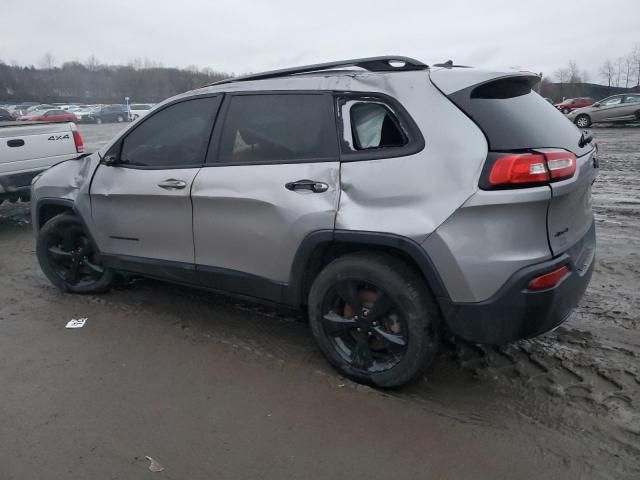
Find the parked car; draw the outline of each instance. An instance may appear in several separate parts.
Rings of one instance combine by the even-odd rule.
[[[87,115],[82,117],[82,122],[102,124],[103,123],[128,121],[129,115],[126,105],[109,105],[97,108]]]
[[[26,109],[26,114],[29,114],[36,111],[48,110],[57,109],[57,107],[53,105],[47,104],[40,104],[36,105],[32,105]]]
[[[144,116],[150,111],[153,105],[149,104],[132,104],[129,106],[130,110],[130,116],[131,120],[135,120]]]
[[[8,110],[4,108],[0,108],[0,121],[10,121],[14,120],[13,116],[11,114]]]
[[[590,106],[572,111],[568,116],[578,127],[583,128],[589,127],[592,123],[606,122],[623,123],[627,122],[640,121],[640,94],[622,94],[611,96],[597,102]]]
[[[73,113],[58,109],[48,110],[36,111],[28,113],[18,118],[18,120],[23,121],[36,121],[59,122],[69,122],[78,123],[78,119]]]
[[[99,110],[101,108],[98,106],[85,106],[85,107],[77,109],[72,112],[78,119],[80,123],[84,123],[85,117],[86,117]]]
[[[567,99],[560,103],[555,105],[557,109],[561,111],[562,113],[567,114],[576,109],[586,107],[591,105],[594,103],[594,99],[587,97],[581,97],[577,98]]]
[[[54,164],[76,157],[83,152],[84,147],[82,139],[75,125],[67,123],[39,124],[33,123],[20,125],[10,124],[0,125],[0,204],[5,200],[14,201],[21,199],[27,201],[30,197],[30,187],[32,179]]]
[[[92,156],[58,164],[33,183],[32,220],[37,238],[37,256],[43,271],[53,284],[68,292],[93,294],[107,290],[118,273],[143,275],[306,308],[314,338],[328,361],[346,377],[387,388],[419,377],[435,356],[444,329],[471,342],[499,344],[542,334],[564,322],[588,286],[594,264],[595,232],[590,190],[597,171],[596,151],[589,138],[532,89],[540,77],[524,72],[497,73],[467,68],[430,68],[418,61],[403,57],[381,57],[329,63],[233,78],[167,100]]]

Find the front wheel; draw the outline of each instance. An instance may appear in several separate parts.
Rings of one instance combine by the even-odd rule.
[[[124,121],[124,117],[120,116],[117,117],[117,122],[120,123],[122,123]]]
[[[103,122],[101,118],[98,118],[95,120],[96,124],[102,124]]]
[[[586,128],[590,126],[591,124],[591,120],[589,116],[585,114],[582,114],[577,116],[575,120],[575,124],[580,128]]]
[[[310,323],[313,335],[321,351],[332,365],[344,375],[356,381],[379,387],[395,387],[414,380],[425,371],[435,357],[439,344],[439,313],[432,295],[422,277],[404,262],[383,254],[351,254],[336,259],[321,271],[311,287],[308,305]]]
[[[48,220],[39,232],[36,243],[36,253],[41,268],[49,280],[60,289],[67,292],[87,294],[104,292],[109,288],[114,279],[113,271],[104,267],[99,253],[88,236],[80,219],[71,213],[62,213]]]
[[[562,113],[565,114],[565,115],[570,113],[571,111],[572,110],[568,108],[564,108],[563,110],[562,108]]]

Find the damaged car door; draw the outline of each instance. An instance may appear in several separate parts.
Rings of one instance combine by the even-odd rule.
[[[106,265],[130,271],[190,281],[194,275],[194,252],[190,192],[192,184],[203,163],[221,96],[196,97],[171,103],[143,120],[110,148],[98,168],[91,186],[91,198],[93,222],[101,227],[96,232],[96,239]]]
[[[206,163],[194,182],[192,192],[194,227],[195,259],[199,282],[212,288],[279,301],[283,288],[289,281],[294,258],[299,246],[310,233],[320,230],[332,232],[334,225],[339,195],[339,175],[340,167],[337,136],[331,94],[312,92],[279,93],[239,92],[226,95],[216,127]]]

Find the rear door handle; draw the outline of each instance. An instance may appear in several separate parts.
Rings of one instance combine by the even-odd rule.
[[[173,179],[168,179],[159,183],[158,186],[165,189],[169,190],[174,189],[182,189],[186,187],[186,182],[181,180]]]
[[[285,188],[291,191],[300,190],[309,190],[315,193],[321,193],[325,192],[329,189],[329,185],[327,183],[305,179],[293,182],[285,183]]]

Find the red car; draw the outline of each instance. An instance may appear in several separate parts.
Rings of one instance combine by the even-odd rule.
[[[44,110],[40,111],[35,111],[23,116],[19,117],[18,120],[23,121],[36,121],[59,122],[69,122],[78,123],[78,119],[72,112],[68,112],[63,110]]]
[[[567,99],[558,104],[554,106],[563,113],[567,114],[576,109],[585,107],[590,106],[596,101],[592,98],[588,97],[581,97],[577,98]]]

